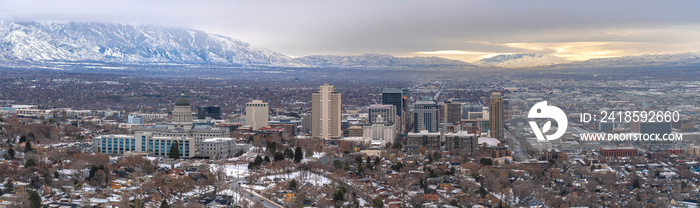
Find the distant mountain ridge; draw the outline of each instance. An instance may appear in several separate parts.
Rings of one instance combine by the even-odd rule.
[[[503,54],[494,56],[489,58],[485,58],[475,62],[476,65],[483,66],[490,66],[510,68],[517,67],[530,67],[545,66],[563,64],[572,62],[565,59],[556,56],[550,55],[546,55],[530,53],[531,54]]]
[[[700,65],[700,52],[686,52],[688,53],[668,54],[640,55],[638,56],[628,56],[609,58],[592,59],[583,61],[572,62],[569,66],[590,67],[620,67],[643,66],[691,66]]]
[[[507,68],[547,67],[578,67],[582,68],[597,67],[624,67],[647,66],[691,66],[700,65],[700,52],[688,52],[686,53],[628,56],[608,58],[598,58],[581,61],[569,61],[565,59],[551,55],[531,54],[504,54],[482,59],[473,63],[480,66],[487,66]]]
[[[469,63],[457,60],[435,57],[399,57],[383,54],[363,54],[365,55],[351,56],[319,55],[308,56],[297,58],[295,59],[308,66],[321,67],[351,68],[360,67],[438,67],[472,66],[475,66]]]
[[[82,62],[87,61],[113,63],[168,63],[201,64],[248,65],[273,66],[305,66],[297,61],[283,54],[265,48],[257,47],[233,38],[204,32],[197,30],[155,26],[93,23],[71,23],[65,24],[53,23],[25,22],[17,23],[0,21],[0,60],[36,63],[56,61]]]
[[[573,62],[553,55],[531,54],[503,54],[470,63],[457,60],[435,57],[399,57],[383,54],[368,54],[353,56],[317,55],[293,58],[266,48],[258,47],[233,38],[197,30],[159,26],[115,24],[111,23],[83,23],[9,22],[0,20],[0,66],[16,66],[20,65],[35,66],[50,63],[60,63],[68,66],[72,62],[128,64],[166,64],[221,65],[267,67],[360,68],[460,68],[493,67],[513,68],[526,67],[623,67],[646,66],[693,66],[700,65],[700,52],[694,52],[674,54],[648,55],[593,59]]]

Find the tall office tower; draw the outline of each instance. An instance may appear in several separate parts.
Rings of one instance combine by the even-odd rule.
[[[409,91],[408,89],[392,88],[386,88],[382,90],[382,104],[389,105],[394,105],[396,108],[396,113],[399,117],[397,122],[400,127],[400,132],[404,132],[408,131],[407,126],[407,119],[408,107]]]
[[[394,125],[398,116],[396,112],[396,107],[393,105],[370,105],[369,110],[369,120],[371,124],[375,124],[377,121],[377,119],[380,115],[383,119],[383,123],[389,125]]]
[[[502,96],[500,92],[494,92],[491,96],[489,107],[490,112],[489,117],[491,137],[493,137],[503,141],[504,129],[504,113],[503,100]]]
[[[193,125],[193,117],[192,112],[189,101],[186,97],[183,90],[180,95],[177,99],[175,103],[174,109],[172,113],[172,121],[170,127],[173,128],[177,128],[190,129]]]
[[[217,106],[205,106],[201,107],[198,107],[198,111],[197,116],[198,119],[205,119],[208,117],[215,119],[222,119],[221,114],[221,107]]]
[[[251,126],[253,130],[257,130],[268,125],[269,106],[268,103],[264,102],[260,100],[254,100],[251,102],[246,103],[246,125]]]
[[[325,84],[320,86],[320,90],[312,94],[312,136],[324,139],[338,138],[342,136],[341,123],[342,118],[341,115],[341,93],[334,91],[334,87],[331,85]]]
[[[454,125],[456,125],[461,121],[462,115],[462,108],[461,103],[457,102],[447,101],[444,104],[444,111],[445,123],[450,123]]]
[[[438,132],[439,116],[439,112],[438,105],[433,101],[419,101],[414,104],[413,115],[414,122],[413,123],[414,127],[413,132],[417,133],[425,130],[429,132]]]

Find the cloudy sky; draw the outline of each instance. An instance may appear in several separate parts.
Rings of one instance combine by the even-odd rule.
[[[499,54],[522,53],[550,54],[571,60],[646,54],[680,53],[700,50],[700,1],[559,1],[456,1],[452,0],[408,1],[391,0],[381,1],[282,1],[268,0],[246,1],[203,0],[197,1],[165,0],[124,0],[120,1],[86,0],[36,1],[30,0],[0,2],[0,19],[8,21],[51,21],[112,22],[132,24],[154,24],[192,28],[225,35],[292,56],[320,55],[357,55],[367,53],[384,53],[399,56],[435,56],[471,61]]]

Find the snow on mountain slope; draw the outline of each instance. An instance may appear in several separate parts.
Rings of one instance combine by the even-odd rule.
[[[344,56],[322,55],[318,55],[295,58],[302,63],[310,66],[321,67],[352,68],[355,67],[440,67],[463,66],[474,66],[468,63],[456,60],[434,57],[396,57],[384,54],[363,54],[365,55],[353,56]]]
[[[685,66],[700,65],[700,52],[687,52],[689,53],[669,54],[647,55],[618,57],[612,58],[605,58],[593,59],[571,63],[572,66],[587,67],[618,67],[641,66]]]
[[[509,68],[526,67],[551,66],[556,65],[562,67],[579,67],[583,68],[592,67],[624,67],[647,66],[689,66],[700,65],[700,52],[687,52],[689,53],[645,55],[590,59],[583,61],[569,61],[552,55],[522,54],[500,55],[480,60],[474,63],[481,66],[489,66]]]
[[[475,62],[476,65],[485,66],[489,66],[509,68],[522,67],[530,67],[545,66],[561,64],[570,63],[571,61],[555,56],[551,55],[531,54],[503,54],[495,56],[489,58],[485,58]]]
[[[4,58],[10,60],[29,62],[64,61],[89,61],[115,63],[170,63],[244,65],[277,66],[305,66],[299,62],[287,56],[268,49],[253,46],[239,40],[228,37],[195,30],[155,26],[113,24],[91,23],[71,23],[65,24],[33,22],[25,22],[17,23],[0,21],[0,59]]]

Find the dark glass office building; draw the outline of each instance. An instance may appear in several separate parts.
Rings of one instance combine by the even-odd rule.
[[[402,116],[403,112],[406,108],[408,103],[409,91],[408,89],[392,88],[386,88],[382,90],[382,104],[388,104],[396,106],[396,113],[398,116]]]
[[[197,115],[198,119],[204,119],[207,117],[209,117],[215,119],[222,119],[221,114],[221,107],[217,106],[206,106],[202,107],[198,107]]]

